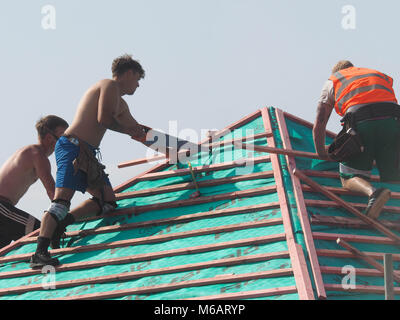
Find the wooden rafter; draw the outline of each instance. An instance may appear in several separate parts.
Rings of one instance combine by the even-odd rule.
[[[298,216],[302,227],[305,243],[309,258],[317,293],[319,299],[325,299],[327,298],[324,286],[314,242],[312,235],[311,227],[303,194],[300,181],[293,173],[296,168],[296,163],[294,157],[288,155],[286,158],[289,171],[293,185],[295,199],[297,204]],[[288,150],[292,150],[290,139],[286,124],[284,112],[276,108],[277,125],[278,124],[284,149]]]
[[[314,299],[314,295],[310,278],[308,272],[301,245],[299,249],[299,245],[295,242],[286,195],[283,182],[280,163],[277,154],[270,154],[271,162],[273,167],[279,200],[281,204],[281,212],[289,250],[294,271],[296,283],[300,299],[305,300],[309,300]],[[271,122],[268,109],[264,107],[261,112],[265,129],[267,132],[272,131]],[[267,139],[269,147],[276,148],[275,142],[273,136]]]

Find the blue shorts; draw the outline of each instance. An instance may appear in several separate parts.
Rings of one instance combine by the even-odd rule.
[[[57,141],[55,148],[55,154],[57,166],[56,183],[56,188],[67,188],[85,193],[88,186],[86,173],[80,170],[74,175],[74,170],[73,161],[78,157],[80,149],[79,143],[75,138],[74,143],[70,141],[67,137],[63,136]],[[111,187],[111,184],[107,176],[103,179],[105,180],[105,184]],[[96,148],[88,144],[89,148],[92,150],[94,155],[96,154]]]

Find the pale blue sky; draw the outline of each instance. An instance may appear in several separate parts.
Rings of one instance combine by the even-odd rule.
[[[199,134],[202,129],[220,129],[265,106],[274,106],[313,122],[315,117],[316,104],[324,81],[329,77],[332,66],[340,59],[348,59],[358,66],[378,69],[394,77],[396,93],[399,97],[399,43],[398,39],[400,2],[393,0],[372,1],[368,0],[341,1],[337,0],[282,0],[278,1],[262,0],[80,0],[2,0],[0,4],[0,69],[2,73],[0,80],[2,117],[0,129],[1,143],[0,164],[4,163],[17,148],[36,142],[35,122],[42,116],[55,113],[71,123],[79,100],[88,87],[102,78],[109,78],[112,59],[128,52],[141,62],[146,72],[146,77],[135,95],[126,99],[135,118],[140,122],[167,131],[169,119],[178,121],[178,131],[191,127]],[[101,146],[104,161],[112,183],[116,186],[147,168],[143,166],[126,169],[116,169],[117,163],[146,156],[146,148],[128,137],[110,131],[105,137]],[[44,189],[38,181],[17,206],[39,217],[49,205]],[[56,30],[44,30],[41,24],[43,16],[41,10],[44,5],[53,5],[56,11]],[[342,28],[342,7],[352,5],[356,11],[356,30],[347,30]],[[333,114],[327,128],[338,132],[339,116]],[[87,197],[76,196],[73,205]],[[50,160],[55,165],[54,154]]]

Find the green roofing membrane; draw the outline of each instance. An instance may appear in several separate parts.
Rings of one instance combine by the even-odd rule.
[[[315,152],[311,128],[290,119],[286,119],[291,144],[293,149],[302,151]],[[388,237],[373,228],[360,229],[362,228],[339,227],[324,225],[311,224],[312,232],[332,234],[359,235],[365,236]],[[372,266],[360,259],[320,256],[318,258],[320,266],[333,267],[337,267],[342,268],[346,266],[352,266],[355,268],[365,268],[375,270]],[[296,157],[296,167],[301,170],[328,171],[338,173],[339,169],[338,163]],[[321,216],[355,218],[353,214],[338,206],[307,206],[307,213],[309,218]],[[385,299],[384,293],[380,294],[363,293],[348,291],[327,291],[327,295],[328,299],[356,300],[380,300]],[[366,243],[352,241],[348,241],[351,245],[364,252],[389,253],[396,254],[400,253],[399,246],[386,244]],[[383,275],[378,277],[355,275],[355,286],[379,286],[383,288],[384,284]],[[315,239],[314,242],[317,250],[345,250],[334,241],[322,240]],[[323,177],[311,177],[314,181],[323,186],[338,187],[342,187],[341,183],[339,179]],[[347,274],[344,271],[343,274],[323,274],[323,283],[340,285]],[[366,204],[368,200],[366,196],[359,196],[339,195],[342,199],[349,203],[357,203]],[[304,192],[304,199],[331,201],[327,197],[317,192]],[[386,220],[396,222],[400,221],[398,214],[384,211],[379,217],[379,221]],[[375,187],[385,187],[391,189],[392,192],[400,192],[400,185],[376,182],[372,182]],[[386,205],[396,207],[400,206],[400,200],[390,199]],[[394,270],[399,269],[400,265],[398,261],[393,261]],[[372,172],[373,175],[380,175],[375,167]],[[328,144],[332,142],[332,138],[327,137],[326,142]],[[377,261],[383,265],[383,260]],[[395,234],[400,234],[396,231],[392,230]],[[395,286],[400,285],[395,282]]]
[[[78,269],[56,272],[54,281],[60,282],[137,272],[141,272],[213,262],[223,259],[250,257],[254,255],[288,252],[288,247],[284,237],[285,229],[282,223],[263,226],[242,225],[282,218],[279,205],[269,208],[222,215],[201,217],[184,222],[172,222],[84,236],[76,236],[65,239],[63,247],[84,247],[134,239],[156,239],[143,243],[112,248],[106,248],[57,255],[62,265],[78,263],[84,265]],[[156,275],[142,276],[133,279],[103,283],[77,285],[51,290],[34,290],[18,294],[1,295],[0,299],[53,299],[92,294],[98,294],[135,288],[152,287],[155,291],[148,294],[123,294],[112,299],[120,300],[161,299],[184,299],[236,293],[249,292],[256,290],[295,286],[296,282],[293,274],[263,278],[257,278],[245,281],[235,280],[235,275],[287,269],[292,267],[290,258],[288,254],[284,257],[280,257],[251,262],[238,262],[234,265],[212,266],[195,266],[191,269],[180,272],[164,271]],[[138,208],[156,204],[167,204],[179,201],[189,201],[187,205],[182,204],[169,208],[151,210],[142,212],[138,215],[128,214],[74,224],[68,227],[68,232],[157,220],[256,205],[276,203],[280,201],[275,189],[258,195],[232,198],[195,204],[190,204],[190,197],[195,190],[189,189],[148,196],[137,197],[118,201],[119,209]],[[220,168],[195,175],[198,183],[224,178],[266,172],[272,173],[266,178],[229,183],[200,188],[201,198],[276,186],[272,166],[270,160],[255,164],[250,163],[244,167],[239,166],[229,169]],[[212,154],[203,153],[190,161],[193,168],[206,165],[216,165],[248,158],[264,157],[268,154],[238,149],[228,146],[214,148]],[[180,176],[170,176],[153,180],[140,181],[122,191],[122,193],[168,186],[192,181],[191,174]],[[224,136],[220,140],[229,140],[266,132],[260,115]],[[40,273],[33,275],[21,275],[0,280],[0,289],[31,285],[39,285],[48,280],[46,275]],[[136,261],[85,268],[84,264],[105,259],[116,259],[126,257],[138,257],[149,254],[154,258],[137,258]],[[22,271],[29,269],[27,262],[13,261],[0,264],[0,273]],[[35,252],[36,244],[30,243],[19,246],[4,256],[7,257]],[[190,282],[205,279],[216,279],[224,275],[232,276],[231,282],[201,285]],[[191,232],[232,225],[233,230],[192,235]],[[259,299],[299,299],[296,292],[287,294],[277,294]],[[169,166],[157,172],[165,172],[188,168],[187,162]],[[275,235],[279,236],[283,234],[283,238],[252,243],[251,239]],[[165,288],[166,284],[182,283],[186,283],[187,287],[172,289]],[[259,145],[267,145],[265,137],[254,142]],[[161,253],[169,251],[168,256],[157,257]],[[157,239],[159,235],[167,238]],[[244,241],[250,241],[250,243],[243,245]],[[206,249],[200,249],[204,245]]]
[[[230,295],[252,300],[299,300],[300,295],[296,288],[299,282],[304,280],[292,263],[294,254],[286,240],[288,226],[284,224],[282,207],[286,202],[295,243],[301,246],[307,267],[303,276],[309,278],[316,299],[317,290],[293,185],[293,179],[285,156],[278,155],[279,172],[272,164],[268,153],[255,152],[226,145],[213,148],[212,153],[203,152],[189,160],[195,170],[196,183],[200,184],[201,197],[191,198],[196,189],[187,188],[179,191],[165,191],[146,196],[134,196],[118,201],[118,211],[124,213],[76,223],[68,227],[67,232],[93,231],[90,235],[79,234],[65,239],[57,256],[62,264],[54,276],[55,284],[68,282],[68,286],[42,291],[41,286],[49,282],[49,276],[40,272],[30,273],[29,264],[15,255],[28,256],[36,250],[36,241],[18,245],[0,258],[0,300],[25,300],[69,298],[78,299],[87,295],[94,295],[100,299],[123,300],[163,300],[190,299]],[[331,201],[318,192],[304,190],[303,194],[312,233],[386,237],[375,229],[315,224],[314,219],[320,217],[334,217],[355,218],[352,214],[333,204],[324,207],[318,202],[307,206],[307,201]],[[154,173],[166,173],[161,176],[145,176],[124,187],[121,194],[193,182],[186,159],[178,163],[156,168]],[[362,260],[329,255],[330,252],[347,252],[333,240],[323,240],[313,236],[320,268],[334,267],[338,270],[351,266],[357,269],[373,269]],[[310,125],[286,115],[285,122],[292,149],[302,151],[315,152]],[[235,125],[235,129],[221,137],[219,142],[265,133],[263,113],[259,111]],[[295,157],[297,170],[338,173],[338,163]],[[353,292],[333,288],[326,291],[328,299],[384,299],[384,294]],[[278,120],[278,108],[267,108],[274,146],[283,149],[282,137],[285,133]],[[400,253],[400,248],[396,245],[349,241],[351,245],[365,252]],[[383,287],[383,276],[356,275],[355,286]],[[325,285],[341,285],[347,273],[321,271]],[[309,176],[320,185],[340,188],[341,184],[338,178]],[[251,299],[252,292],[291,287],[291,293],[275,292]],[[340,195],[346,202],[366,204],[367,197]],[[390,211],[381,213],[380,220],[399,221],[398,214]],[[211,186],[202,184],[242,176],[241,181],[226,181]],[[282,176],[283,194],[278,196],[277,172]],[[396,192],[400,192],[400,185],[376,183],[377,186],[385,186]],[[82,280],[101,277],[113,277],[110,281],[82,282]],[[223,166],[239,160],[247,160],[246,166],[234,165],[228,168]],[[266,137],[248,143],[264,146],[268,145]],[[27,288],[21,293],[4,293],[14,287]],[[397,208],[400,200],[392,199],[386,204]],[[400,268],[400,261],[394,261],[394,269]],[[259,274],[245,279],[240,277],[248,274]],[[118,229],[113,227],[129,225],[129,228]],[[1,262],[2,257],[12,259],[8,262]],[[254,164],[248,159],[259,159]],[[118,291],[117,296],[107,296]],[[130,278],[120,279],[128,274]],[[333,140],[328,137],[327,144]],[[373,174],[378,174],[375,168]]]

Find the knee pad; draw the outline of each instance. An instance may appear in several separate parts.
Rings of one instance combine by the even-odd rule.
[[[97,216],[105,214],[114,210],[117,206],[116,202],[105,202],[100,199],[96,197],[92,197],[90,200],[94,201],[98,206],[99,208],[99,210],[96,215]]]
[[[50,213],[50,214],[57,222],[58,223],[64,219],[67,215],[69,212],[70,202],[65,200],[57,199],[55,200],[53,200],[48,210],[46,211]]]

